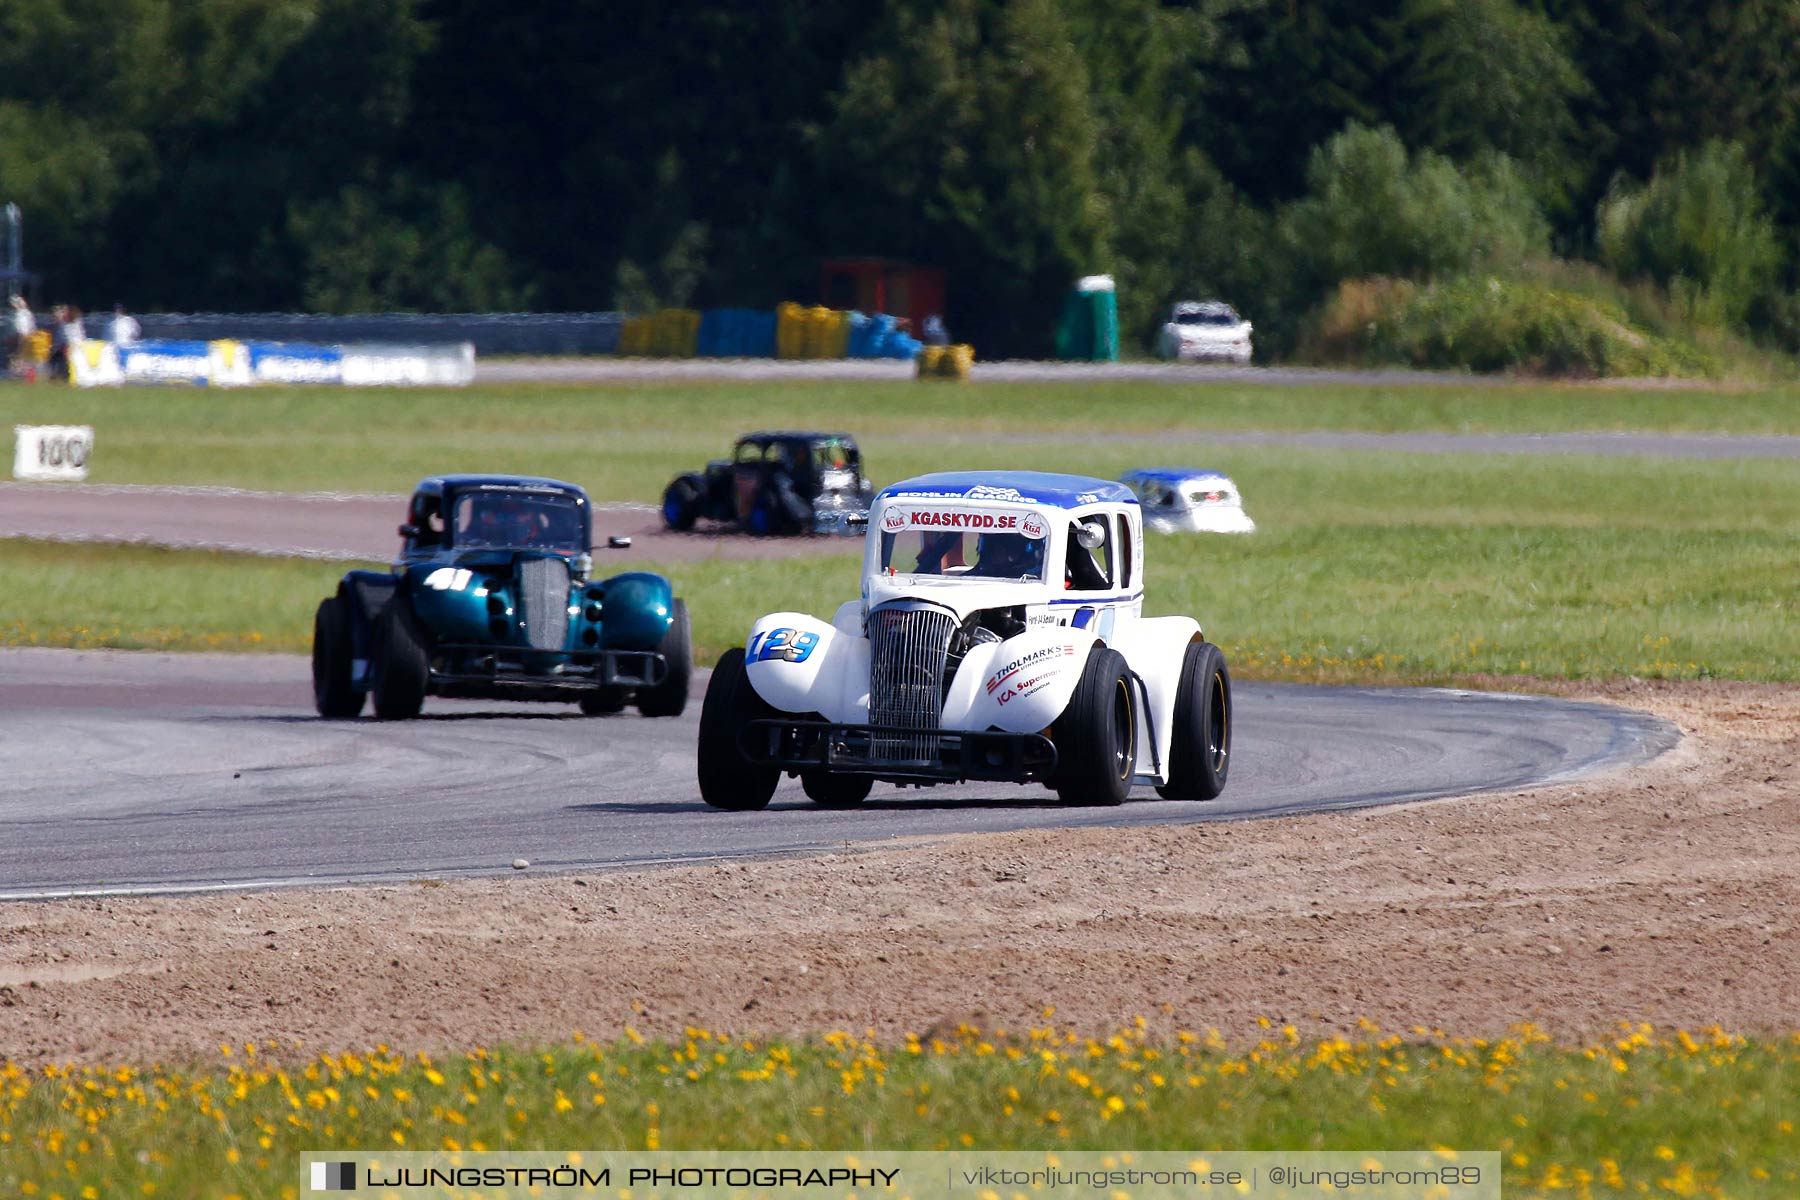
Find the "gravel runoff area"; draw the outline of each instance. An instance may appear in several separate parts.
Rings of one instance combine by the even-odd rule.
[[[1048,1023],[1101,1033],[1143,1015],[1154,1030],[1216,1028],[1237,1040],[1256,1037],[1261,1016],[1310,1036],[1352,1032],[1363,1018],[1390,1030],[1492,1035],[1525,1020],[1569,1041],[1615,1029],[1618,1021],[1766,1033],[1800,1026],[1800,885],[1792,866],[1800,857],[1800,688],[1766,684],[1632,682],[1557,688],[1561,694],[1645,708],[1680,724],[1685,740],[1649,765],[1570,785],[1389,808],[1220,825],[1020,832],[814,857],[610,873],[186,897],[11,904],[0,908],[0,1053],[24,1064],[216,1055],[219,1043],[274,1040],[300,1054],[385,1043],[408,1051],[616,1035],[625,1027],[677,1038],[686,1024],[748,1034],[871,1029],[884,1038],[971,1023],[1013,1029]]]

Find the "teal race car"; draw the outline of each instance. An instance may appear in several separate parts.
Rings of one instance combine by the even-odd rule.
[[[689,617],[666,577],[641,571],[593,579],[591,504],[582,488],[571,483],[525,476],[447,475],[421,480],[409,504],[399,555],[389,572],[351,570],[316,612],[312,657],[315,705],[322,718],[355,718],[371,694],[376,717],[401,720],[419,715],[426,696],[576,702],[590,715],[617,712],[631,704],[648,717],[679,715],[686,707],[692,670]]]

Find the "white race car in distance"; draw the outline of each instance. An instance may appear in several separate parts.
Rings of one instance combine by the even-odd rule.
[[[825,806],[858,805],[877,780],[918,786],[974,780],[1043,784],[1069,804],[1119,804],[1135,784],[1151,784],[1166,799],[1212,800],[1226,785],[1231,743],[1231,688],[1224,656],[1190,616],[1143,617],[1144,564],[1140,502],[1123,484],[1093,478],[1034,472],[936,473],[896,483],[878,494],[869,513],[861,597],[842,604],[829,621],[798,612],[775,612],[754,622],[745,646],[727,651],[713,672],[699,724],[698,777],[702,798],[717,809],[748,810],[767,806],[783,773],[798,776],[808,797]]]
[[[1146,528],[1163,533],[1188,532],[1249,533],[1255,531],[1255,524],[1245,511],[1237,485],[1227,475],[1206,469],[1149,468],[1126,472],[1120,480],[1140,499]]]
[[[1169,321],[1163,325],[1158,337],[1157,352],[1161,358],[1183,361],[1219,359],[1247,365],[1252,357],[1252,324],[1221,301],[1180,301],[1173,305]]]

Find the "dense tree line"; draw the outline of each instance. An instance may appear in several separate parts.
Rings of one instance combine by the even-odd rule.
[[[183,310],[582,309],[680,304],[759,306],[814,295],[821,257],[880,254],[948,268],[952,329],[990,353],[1044,353],[1061,293],[1078,274],[1115,273],[1127,337],[1145,338],[1161,307],[1179,296],[1224,295],[1251,313],[1274,345],[1287,345],[1342,281],[1372,274],[1417,280],[1552,260],[1586,260],[1661,292],[1696,318],[1790,344],[1800,323],[1794,296],[1800,241],[1800,0],[1076,0],[888,0],[866,5],[625,0],[9,0],[0,7],[0,195],[25,209],[30,263],[57,296]]]

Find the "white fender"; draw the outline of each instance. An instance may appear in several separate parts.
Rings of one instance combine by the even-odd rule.
[[[753,624],[746,646],[746,675],[755,692],[776,709],[788,713],[816,712],[830,720],[846,723],[863,723],[868,715],[869,648],[866,639],[847,635],[839,629],[804,613],[779,612],[766,615]]]
[[[1143,619],[1120,624],[1110,645],[1125,657],[1132,670],[1144,678],[1148,695],[1149,720],[1139,722],[1137,776],[1140,781],[1167,783],[1171,749],[1174,707],[1187,645],[1201,633],[1198,623],[1190,617],[1169,616]],[[1153,729],[1156,740],[1154,759],[1149,739]]]
[[[987,730],[994,727],[1010,732],[1038,732],[1048,727],[1067,707],[1096,638],[1090,630],[1056,626],[1040,626],[1000,643],[988,643],[974,647],[962,662],[946,699],[942,724],[945,729]]]

